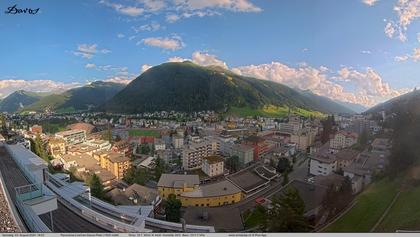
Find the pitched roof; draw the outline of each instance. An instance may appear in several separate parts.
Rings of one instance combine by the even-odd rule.
[[[185,183],[187,187],[192,187],[196,185],[199,185],[199,176],[197,175],[192,175],[172,174],[162,174],[159,180],[158,185],[159,187],[163,187],[180,188],[184,186]]]

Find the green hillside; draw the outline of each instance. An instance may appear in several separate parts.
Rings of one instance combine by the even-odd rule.
[[[68,112],[92,109],[95,108],[111,98],[125,86],[122,84],[109,82],[97,81],[82,87],[72,89],[60,94],[53,94],[45,97],[33,104],[23,109],[22,111],[33,111],[42,112],[47,111],[64,112]]]
[[[19,110],[40,100],[43,95],[42,93],[28,92],[23,90],[19,90],[9,95],[2,100],[0,102],[0,112],[6,112],[13,113]]]
[[[204,67],[188,62],[180,63],[165,63],[151,68],[134,80],[124,89],[102,107],[104,111],[111,112],[132,113],[158,111],[180,111],[189,112],[193,111],[214,110],[219,112],[238,111],[238,108],[264,112],[265,107],[278,108],[290,107],[291,109],[321,113],[352,113],[352,111],[328,99],[313,94],[304,93],[274,82],[241,76],[217,67]]]

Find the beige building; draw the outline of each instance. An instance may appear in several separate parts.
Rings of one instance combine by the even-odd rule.
[[[48,141],[48,143],[47,148],[50,155],[55,158],[59,158],[62,155],[66,154],[66,148],[65,141],[62,139],[53,138]]]
[[[224,160],[222,157],[218,156],[208,156],[210,157],[205,157],[203,160],[202,167],[202,171],[210,177],[219,176],[224,174]]]
[[[297,149],[304,151],[305,151],[311,146],[314,144],[316,134],[317,134],[316,130],[311,128],[302,128],[304,129],[300,129],[297,133],[291,135],[290,140],[290,142],[295,144],[297,145]]]
[[[114,175],[115,175],[117,179],[122,179],[127,171],[132,166],[131,161],[129,158],[124,156],[125,155],[120,153],[114,152],[105,152],[107,153],[103,153],[100,157],[100,166],[105,169],[109,171]]]
[[[347,148],[357,143],[358,136],[356,133],[344,131],[339,131],[339,132],[335,134],[335,135],[330,141],[330,148],[332,149],[339,150],[345,148]]]

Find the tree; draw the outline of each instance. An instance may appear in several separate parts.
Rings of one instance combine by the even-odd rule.
[[[174,194],[170,194],[168,197],[168,198],[165,203],[165,208],[166,220],[168,221],[175,222],[179,222],[181,217],[181,208],[182,204],[180,200],[176,199],[176,195]]]
[[[226,165],[228,169],[232,172],[233,172],[233,173],[238,171],[240,167],[239,158],[239,157],[235,155],[233,156],[232,156],[226,159]]]
[[[275,197],[271,204],[271,208],[268,208],[264,217],[261,227],[262,231],[273,232],[306,232],[310,230],[308,222],[304,216],[305,205],[303,201],[300,197],[298,191],[294,188],[290,188],[285,191],[281,197]]]
[[[91,195],[100,199],[103,199],[105,195],[104,188],[100,179],[95,173],[88,178],[87,183],[89,186],[91,191]]]
[[[150,152],[150,148],[148,144],[141,144],[140,147],[140,153],[143,154],[149,154]]]
[[[290,170],[291,165],[289,160],[286,158],[283,157],[279,159],[276,169],[278,171],[276,172],[283,173]]]
[[[161,175],[167,171],[167,166],[164,161],[163,159],[162,159],[158,156],[155,162],[154,178],[156,181],[160,179]]]
[[[150,172],[146,169],[136,169],[135,167],[131,167],[126,173],[123,178],[124,181],[131,185],[132,184],[136,183],[137,184],[144,185],[149,181],[151,176]]]
[[[330,140],[330,135],[334,133],[334,127],[335,125],[334,116],[328,116],[326,119],[321,121],[323,128],[323,130],[321,134],[321,139],[322,145]]]
[[[327,190],[326,194],[322,202],[322,205],[323,209],[329,213],[329,216],[333,216],[338,213],[340,212],[349,204],[353,197],[352,190],[352,186],[350,178],[346,176],[342,183],[337,187],[336,185],[330,185]]]
[[[282,186],[286,185],[289,181],[288,175],[288,171],[286,171],[283,173],[283,177]]]
[[[49,157],[44,148],[42,140],[39,133],[37,133],[35,138],[32,142],[31,140],[31,150],[37,155],[47,162],[49,163]]]

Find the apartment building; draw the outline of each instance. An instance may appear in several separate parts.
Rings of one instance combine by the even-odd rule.
[[[129,168],[131,168],[131,160],[127,157],[124,156],[124,154],[113,152],[102,152],[104,153],[99,153],[102,155],[99,155],[100,161],[100,166],[105,169],[109,171],[114,175],[115,175],[117,179],[122,179]],[[97,159],[98,159],[97,153],[94,155],[96,160]]]
[[[174,136],[172,139],[172,144],[175,149],[181,149],[184,145],[184,138],[180,136]]]
[[[335,156],[323,155],[324,156],[319,156],[311,157],[310,164],[310,171],[309,169],[310,174],[315,175],[321,175],[325,176],[329,175],[335,171],[337,170],[337,160]]]
[[[208,139],[201,142],[195,143],[191,143],[188,147],[183,150],[182,155],[183,168],[184,170],[188,170],[201,169],[202,165],[202,161],[204,157],[207,157],[212,155],[216,155],[220,153],[220,143],[218,140],[214,139]]]
[[[210,177],[212,177],[219,176],[224,174],[224,159],[220,156],[214,155],[216,156],[211,156],[203,158],[202,171]]]
[[[345,148],[347,148],[357,143],[358,136],[359,135],[353,132],[341,131],[340,131],[334,135],[334,136],[330,141],[330,148],[334,150],[339,150]]]
[[[313,145],[314,141],[315,141],[315,137],[317,133],[315,129],[309,128],[305,128],[298,130],[296,133],[292,134],[291,133],[290,142],[296,144],[298,149],[302,151],[307,151],[308,148]]]
[[[82,143],[86,141],[86,133],[84,130],[80,130],[76,129],[77,130],[69,130],[61,132],[56,133],[55,136],[56,138],[60,138],[64,140],[66,144],[66,146],[78,144]]]
[[[241,144],[227,143],[223,143],[222,141],[221,146],[221,154],[225,156],[237,156],[239,159],[240,168],[245,166],[249,163],[253,161],[254,151],[253,147]]]

